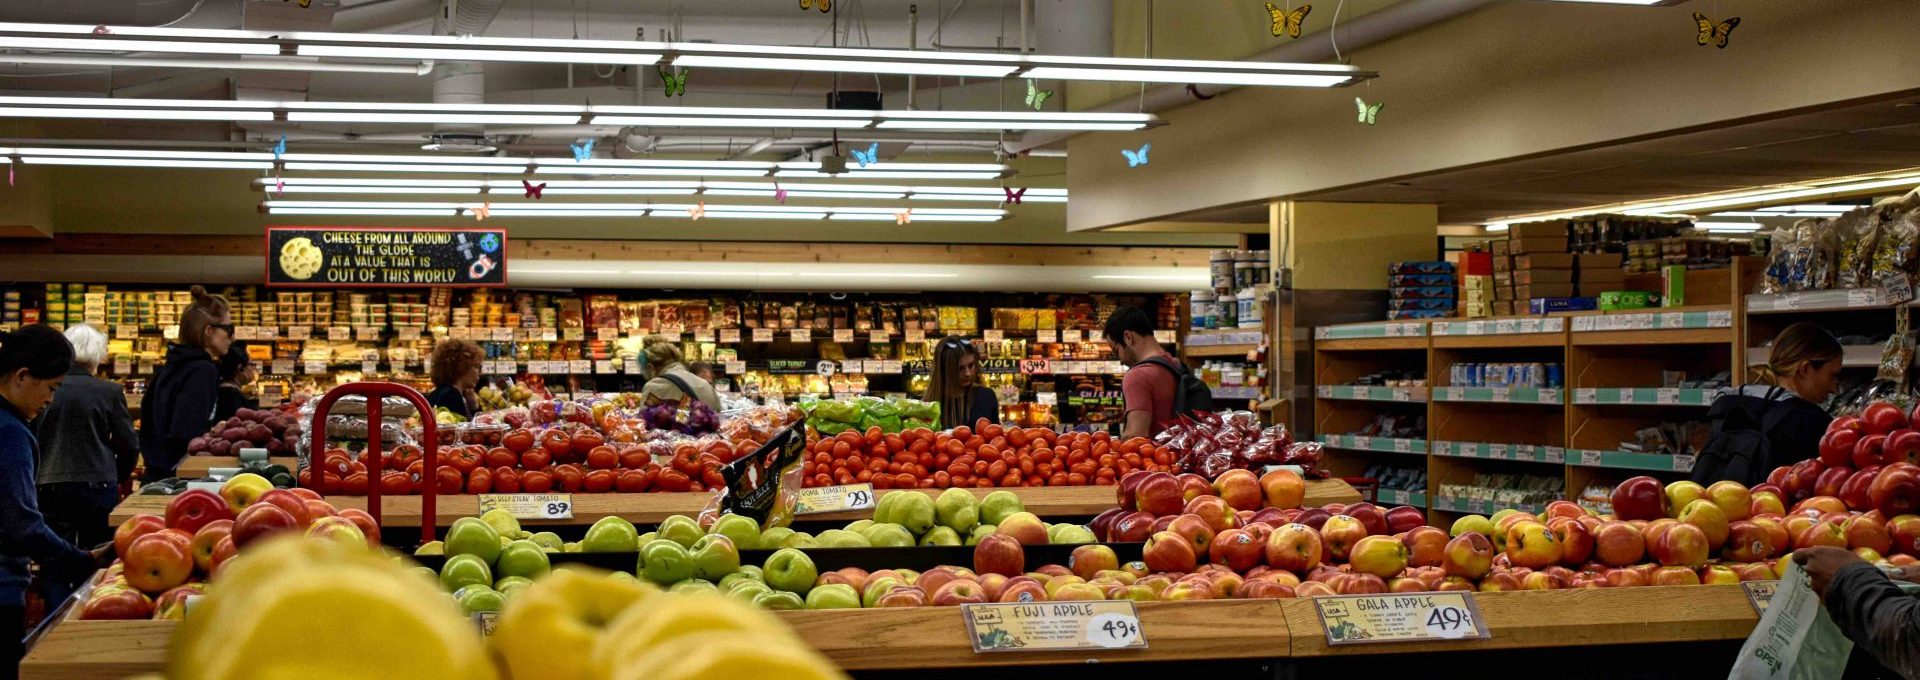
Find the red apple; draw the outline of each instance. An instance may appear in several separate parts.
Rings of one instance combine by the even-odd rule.
[[[1571,565],[1577,565],[1585,562],[1594,554],[1595,540],[1591,533],[1579,520],[1563,517],[1549,519],[1548,526],[1560,544],[1561,552],[1561,563]]]
[[[1176,517],[1169,525],[1166,530],[1177,534],[1185,538],[1197,556],[1204,556],[1208,554],[1216,532],[1211,527],[1207,521],[1197,515],[1184,514]]]
[[[1409,506],[1398,506],[1385,512],[1386,528],[1383,533],[1392,534],[1397,534],[1409,531],[1417,527],[1426,525],[1425,513],[1420,509]]]
[[[1343,514],[1333,516],[1327,519],[1320,532],[1328,554],[1334,560],[1345,561],[1352,546],[1361,539],[1369,535],[1366,527],[1361,520],[1352,516]]]
[[[1854,469],[1846,466],[1839,466],[1826,468],[1815,480],[1813,491],[1815,496],[1839,497],[1845,483],[1854,474]]]
[[[1203,495],[1188,501],[1183,509],[1182,514],[1196,515],[1207,523],[1214,533],[1239,526],[1238,518],[1234,510],[1221,497],[1210,495]]]
[[[1371,503],[1363,502],[1344,507],[1341,513],[1358,519],[1367,530],[1368,535],[1387,535],[1389,531],[1385,510]]]
[[[1616,486],[1609,497],[1616,516],[1624,520],[1652,520],[1669,516],[1664,486],[1657,479],[1650,476],[1638,476],[1628,479]]]
[[[1446,531],[1430,526],[1418,526],[1400,535],[1400,540],[1407,546],[1409,553],[1407,561],[1411,567],[1439,567],[1444,561],[1449,538]]]
[[[1480,533],[1469,531],[1451,539],[1446,545],[1442,562],[1442,566],[1446,574],[1469,579],[1479,579],[1489,573],[1494,557],[1494,548],[1490,540]]]
[[[974,604],[983,603],[988,601],[984,587],[971,581],[957,580],[948,583],[938,591],[931,595],[931,604],[938,606],[956,606],[964,604]]]
[[[1338,594],[1348,595],[1387,593],[1386,583],[1381,577],[1370,573],[1347,573],[1339,575],[1327,582]]]
[[[202,572],[211,574],[214,549],[221,540],[231,535],[234,525],[234,521],[222,519],[209,522],[201,527],[195,534],[190,544],[190,548],[195,566]]]
[[[1305,493],[1305,481],[1300,475],[1290,470],[1276,468],[1261,475],[1259,482],[1266,506],[1277,508],[1296,508],[1301,506]]]
[[[1869,487],[1868,494],[1874,506],[1883,516],[1894,517],[1905,514],[1912,514],[1920,509],[1920,466],[1910,463],[1892,463],[1881,470]]]
[[[1151,529],[1156,519],[1151,513],[1144,511],[1135,511],[1124,515],[1114,522],[1113,527],[1110,531],[1108,540],[1115,542],[1142,542],[1153,533]]]
[[[1836,495],[1850,510],[1861,511],[1873,509],[1871,497],[1869,493],[1872,483],[1882,469],[1878,464],[1853,472],[1842,484]]]
[[[295,521],[295,525],[303,529],[309,525],[312,519],[304,498],[285,489],[273,489],[261,494],[255,504],[266,503],[274,505],[286,511]],[[236,540],[244,547],[246,540]]]
[[[1861,439],[1861,434],[1858,430],[1848,429],[1841,429],[1825,432],[1818,444],[1819,460],[1830,466],[1847,465],[1852,461],[1854,452]]]
[[[1197,564],[1196,550],[1186,537],[1172,531],[1162,531],[1149,537],[1142,549],[1142,557],[1148,568],[1155,572],[1191,572]]]
[[[1887,402],[1875,402],[1866,407],[1860,415],[1860,419],[1864,425],[1866,433],[1883,435],[1908,426],[1907,416],[1897,407]]]
[[[1641,531],[1633,525],[1624,522],[1612,521],[1604,524],[1593,535],[1593,556],[1603,564],[1614,567],[1626,566],[1640,561],[1645,553],[1645,542]]]
[[[1650,585],[1662,586],[1685,585],[1700,585],[1699,575],[1694,568],[1677,565],[1673,566],[1664,566],[1655,570],[1649,580]]]
[[[1590,515],[1585,508],[1571,501],[1557,500],[1547,504],[1543,511],[1542,516],[1546,521],[1559,517],[1565,517],[1573,519]]]
[[[1051,599],[1043,585],[1031,579],[1022,578],[1008,581],[996,594],[993,601],[1008,603],[1031,602],[1043,602]]]
[[[1321,508],[1305,509],[1291,521],[1302,524],[1318,530],[1322,529],[1327,519],[1333,514]]]
[[[1752,562],[1770,558],[1776,551],[1772,534],[1768,529],[1751,521],[1743,520],[1734,522],[1729,526],[1729,537],[1726,545],[1722,552],[1722,558],[1742,562]]]
[[[1120,507],[1108,509],[1097,515],[1089,522],[1088,527],[1093,533],[1096,539],[1100,541],[1114,541],[1110,536],[1114,523],[1121,517],[1129,512]]]
[[[1829,522],[1816,522],[1797,535],[1793,546],[1796,550],[1819,546],[1846,548],[1848,544],[1846,533],[1843,526],[1837,523]]]
[[[1508,527],[1504,553],[1515,566],[1538,569],[1553,565],[1561,559],[1562,551],[1559,541],[1548,527],[1536,521],[1528,520],[1514,523]]]
[[[1869,548],[1883,555],[1889,553],[1892,547],[1891,536],[1884,524],[1864,516],[1854,516],[1844,520],[1842,526],[1848,542],[1847,547],[1851,549]]]
[[[1210,563],[1223,565],[1237,572],[1244,572],[1261,563],[1264,559],[1266,546],[1247,531],[1235,528],[1223,531],[1215,535],[1208,549]]]
[[[1262,507],[1264,495],[1259,479],[1252,471],[1241,469],[1230,469],[1220,474],[1212,483],[1213,492],[1235,510],[1256,510]]]
[[[115,529],[113,542],[117,556],[124,560],[132,541],[142,536],[167,528],[166,520],[158,515],[140,513],[134,515]]]
[[[1889,435],[1883,450],[1882,460],[1888,462],[1913,462],[1920,461],[1920,432],[1912,429],[1900,429]]]
[[[1920,516],[1908,514],[1893,517],[1885,523],[1890,536],[1891,552],[1896,555],[1920,555]]]
[[[232,511],[225,499],[210,491],[202,489],[191,489],[178,495],[167,505],[165,526],[193,533],[209,523],[218,520],[230,520],[233,516]]]
[[[144,620],[152,617],[154,609],[154,603],[147,595],[130,587],[119,587],[102,591],[98,590],[83,603],[79,617],[86,620]]]
[[[1618,568],[1606,571],[1604,575],[1609,587],[1635,587],[1648,585],[1647,576],[1640,571],[1632,569]]]
[[[1649,551],[1660,564],[1668,566],[1679,566],[1694,569],[1705,563],[1712,546],[1701,528],[1692,524],[1682,522],[1668,525],[1648,542]]]
[[[991,534],[981,538],[975,547],[973,571],[982,574],[994,573],[1009,577],[1017,576],[1024,571],[1025,553],[1020,542],[1010,536],[1002,534]]]
[[[1154,472],[1141,479],[1135,490],[1138,510],[1151,514],[1157,517],[1179,513],[1187,501],[1182,495],[1181,481],[1169,473]]]
[[[294,516],[278,505],[265,502],[257,502],[242,511],[236,519],[231,536],[237,548],[242,548],[254,541],[274,533],[298,531],[299,525]]]
[[[1265,542],[1265,555],[1267,564],[1276,569],[1280,569],[1299,574],[1307,573],[1320,565],[1324,554],[1324,548],[1320,534],[1312,528],[1303,524],[1291,523],[1274,529]],[[1920,522],[1920,517],[1915,517],[1916,522]]]
[[[195,563],[190,543],[184,544],[173,537],[157,532],[136,538],[129,546],[127,555],[124,559],[126,566],[124,573],[129,585],[147,594],[157,594],[184,583],[193,572]]]
[[[380,543],[380,534],[379,527],[370,514],[363,510],[355,508],[346,508],[338,511],[338,516],[351,520],[362,533],[366,536],[371,547],[378,547]]]
[[[1133,470],[1121,475],[1115,486],[1117,507],[1126,510],[1131,510],[1137,508],[1136,490],[1141,481],[1151,473],[1145,470]]]
[[[1183,473],[1175,476],[1180,485],[1183,505],[1195,498],[1204,495],[1211,495],[1213,491],[1211,484],[1205,477],[1194,473]]]

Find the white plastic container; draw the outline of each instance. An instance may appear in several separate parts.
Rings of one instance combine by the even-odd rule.
[[[1211,286],[1216,294],[1230,295],[1234,289],[1234,270],[1236,262],[1236,251],[1230,250],[1215,250],[1210,252],[1210,276]]]
[[[1237,327],[1245,329],[1257,329],[1263,326],[1263,316],[1259,298],[1254,289],[1250,287],[1241,290],[1236,297],[1237,315]]]
[[[1208,330],[1218,327],[1218,313],[1217,300],[1213,291],[1209,290],[1196,290],[1191,293],[1190,300],[1190,330]]]

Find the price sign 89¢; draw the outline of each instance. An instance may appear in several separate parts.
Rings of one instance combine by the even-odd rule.
[[[573,518],[573,508],[570,494],[481,494],[478,498],[478,506],[481,513],[494,509],[504,509],[517,519],[544,520],[554,520],[569,519]]]

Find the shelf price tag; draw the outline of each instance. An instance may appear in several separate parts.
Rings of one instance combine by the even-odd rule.
[[[1002,340],[1004,336],[1003,331],[999,329],[986,329],[982,331],[982,339],[987,342],[998,342]]]
[[[751,336],[753,342],[760,343],[771,342],[773,339],[773,330],[768,328],[757,328],[752,329]]]
[[[286,337],[290,340],[308,340],[311,336],[311,327],[305,326],[287,326]]]
[[[1082,337],[1082,332],[1078,330],[1062,330],[1060,333],[1060,342],[1065,343],[1077,343],[1081,341]]]
[[[796,496],[795,515],[852,510],[864,510],[873,508],[876,500],[872,485],[867,483],[804,488]]]
[[[290,359],[277,359],[272,362],[272,373],[279,375],[290,375],[294,373],[295,367],[295,362]]]
[[[1672,466],[1674,472],[1692,472],[1695,462],[1695,455],[1673,455]]]
[[[343,326],[331,326],[327,328],[327,339],[330,341],[346,341],[351,340],[351,328]]]
[[[962,615],[976,653],[1120,649],[1146,649],[1147,644],[1133,600],[1095,601],[968,604],[962,607]]]
[[[715,336],[713,330],[708,328],[701,328],[692,331],[693,342],[713,342]]]
[[[736,344],[740,342],[741,337],[740,330],[736,328],[727,328],[719,330],[718,335],[718,342],[729,344]]]
[[[1395,595],[1332,596],[1312,598],[1329,645],[1457,640],[1490,639],[1491,634],[1480,617],[1473,594],[1462,592],[1438,592]]]
[[[923,343],[925,340],[925,331],[920,329],[909,329],[904,331],[904,340],[908,343]]]
[[[306,361],[304,364],[304,373],[311,375],[325,374],[328,369],[328,364],[323,361]]]
[[[1762,581],[1746,581],[1741,583],[1749,600],[1750,604],[1758,615],[1764,616],[1772,598],[1779,584],[1779,580],[1766,580]]]
[[[491,329],[491,339],[495,341],[511,341],[513,338],[513,333],[514,329],[502,327]]]
[[[832,336],[835,343],[849,343],[854,342],[854,331],[851,329],[835,329]]]
[[[1026,375],[1051,374],[1052,370],[1048,361],[1044,359],[1022,359],[1019,364],[1019,372]]]
[[[1037,330],[1035,336],[1035,342],[1040,343],[1049,344],[1058,342],[1058,330]]]
[[[618,329],[613,327],[597,327],[595,330],[595,338],[602,342],[612,342],[618,339],[619,335]]]
[[[568,372],[572,374],[583,375],[592,373],[593,369],[591,360],[575,359],[569,361],[569,368]]]
[[[821,360],[816,366],[816,373],[823,377],[829,377],[834,375],[837,367],[833,361],[827,360]]]
[[[742,361],[727,361],[724,366],[725,373],[731,375],[740,375],[746,373],[746,362]]]
[[[807,343],[811,342],[811,331],[808,329],[792,329],[789,333],[789,341],[795,343]]]
[[[582,341],[585,337],[585,333],[583,328],[571,327],[562,329],[562,337],[567,341]]]
[[[886,343],[891,341],[891,332],[886,330],[874,330],[869,332],[868,339],[869,343]]]
[[[515,519],[561,520],[573,518],[573,505],[571,501],[571,494],[480,494],[478,498],[479,512],[483,514],[489,510],[498,509],[507,510]]]
[[[594,373],[605,374],[611,374],[616,373],[615,365],[613,361],[608,359],[594,361],[595,369]]]
[[[361,372],[364,374],[372,374],[377,373],[377,361],[361,361]]]
[[[359,326],[354,328],[355,339],[359,341],[376,341],[380,339],[381,329],[373,326]]]
[[[133,361],[128,357],[123,355],[114,357],[113,369],[113,373],[119,375],[128,375],[132,374]]]
[[[114,325],[113,334],[114,339],[133,339],[138,337],[139,329],[137,325],[128,324]]]
[[[671,326],[665,326],[660,330],[660,334],[668,338],[676,341],[684,335],[684,327],[679,325],[673,325]]]

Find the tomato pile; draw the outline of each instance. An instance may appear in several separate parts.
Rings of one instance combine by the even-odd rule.
[[[962,426],[941,433],[919,427],[892,434],[883,433],[879,427],[869,427],[863,434],[850,430],[810,443],[804,470],[805,486],[811,487],[872,482],[875,488],[1019,487],[1113,485],[1119,477],[1133,470],[1170,471],[1175,453],[1139,437],[1116,443],[1108,433],[1057,433],[1045,428],[1004,427],[982,419],[973,427]]]
[[[749,440],[732,442],[712,437],[668,442],[607,444],[599,432],[584,428],[576,431],[515,429],[502,436],[499,447],[475,444],[439,446],[439,466],[428,479],[423,450],[414,444],[399,445],[383,457],[384,470],[370,476],[365,464],[340,448],[328,451],[322,460],[324,494],[365,495],[369,481],[376,478],[382,495],[414,495],[431,482],[437,494],[528,493],[678,492],[707,490],[724,484],[718,469],[725,463],[758,449],[758,444]],[[300,471],[301,485],[309,485],[311,469]],[[659,449],[668,462],[663,465],[655,462],[654,451]]]

